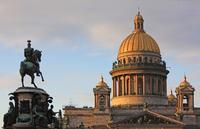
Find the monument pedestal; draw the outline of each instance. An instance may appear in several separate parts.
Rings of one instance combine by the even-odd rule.
[[[11,125],[13,126],[6,126],[6,129],[48,129],[48,125],[50,120],[52,116],[50,116],[48,107],[52,101],[53,98],[49,96],[47,92],[44,90],[40,88],[26,87],[20,87],[17,89],[12,93],[10,93],[10,100],[14,100],[15,104],[11,104],[12,110],[12,112],[9,111],[6,116],[8,116],[7,120],[17,120]],[[51,108],[51,113],[54,114],[52,110]]]

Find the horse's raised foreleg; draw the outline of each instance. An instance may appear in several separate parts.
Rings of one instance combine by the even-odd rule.
[[[41,76],[42,81],[44,81],[44,79],[41,71],[39,71],[39,72]]]

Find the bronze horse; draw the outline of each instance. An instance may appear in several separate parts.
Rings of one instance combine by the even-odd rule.
[[[41,51],[37,50],[36,49],[33,53],[32,57],[32,61],[31,62],[29,61],[22,61],[20,65],[20,71],[21,79],[22,87],[24,87],[24,77],[26,74],[30,76],[31,78],[31,85],[32,83],[35,87],[36,89],[37,87],[34,81],[35,77],[35,75],[34,75],[37,71],[38,68],[39,70],[39,64],[37,67],[36,63],[39,63],[41,60]],[[43,76],[41,71],[39,71],[39,75],[41,75],[42,82],[43,80],[44,82]]]

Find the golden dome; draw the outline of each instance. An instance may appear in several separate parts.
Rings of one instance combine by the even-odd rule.
[[[134,32],[127,37],[122,43],[119,49],[118,58],[119,58],[125,55],[133,54],[137,52],[149,52],[156,53],[160,55],[160,50],[156,42],[152,37],[147,34],[148,33],[137,31],[139,32]]]
[[[169,102],[171,102],[171,103],[175,101],[176,98],[173,94],[171,89],[171,94],[167,96],[169,97],[167,97]]]
[[[179,87],[186,87],[191,86],[189,82],[187,80],[186,76],[184,76],[184,80],[180,83]]]
[[[99,81],[96,85],[96,87],[108,87],[108,86],[104,81],[103,76],[101,76],[100,83]]]
[[[125,39],[121,44],[121,45],[118,52],[118,58],[129,55],[140,52],[147,52],[154,53],[160,55],[160,50],[158,45],[154,39],[143,30],[143,21],[144,21],[142,16],[141,16],[139,12],[138,13],[135,17],[134,22],[135,29],[134,32],[127,37]]]

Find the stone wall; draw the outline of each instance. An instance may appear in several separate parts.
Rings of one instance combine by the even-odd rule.
[[[94,109],[92,108],[85,108],[87,109],[81,108],[76,108],[72,109],[69,109],[65,110],[65,112],[64,116],[66,120],[66,116],[69,120],[69,125],[67,126],[71,128],[78,127],[81,123],[81,122],[86,126],[84,127],[89,127],[97,125],[107,125],[110,118],[108,113],[94,113]]]

